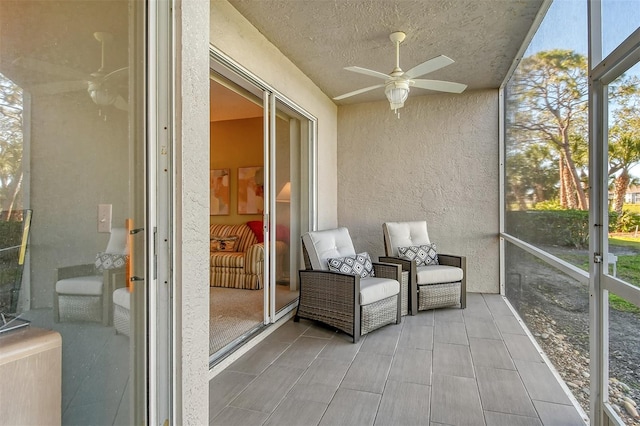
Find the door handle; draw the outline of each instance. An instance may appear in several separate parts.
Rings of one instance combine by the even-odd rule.
[[[144,278],[133,275],[133,269],[135,248],[133,236],[138,233],[144,231],[144,228],[139,228],[135,229],[133,223],[133,219],[128,218],[130,219],[126,219],[125,223],[127,231],[127,244],[129,252],[125,266],[126,280],[126,287],[130,293],[134,291],[134,281],[144,281]]]

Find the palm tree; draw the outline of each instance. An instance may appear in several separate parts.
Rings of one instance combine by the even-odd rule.
[[[625,196],[631,180],[630,169],[640,162],[640,116],[637,111],[640,103],[640,80],[636,77],[632,78],[623,80],[619,86],[611,86],[610,93],[610,98],[615,100],[617,107],[613,112],[613,124],[609,130],[609,176],[615,175],[614,192],[614,211],[620,215],[623,209]]]

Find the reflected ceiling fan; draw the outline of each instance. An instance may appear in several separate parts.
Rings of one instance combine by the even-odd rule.
[[[82,90],[87,90],[94,103],[100,107],[99,114],[102,115],[102,108],[112,106],[121,110],[128,110],[128,103],[121,93],[126,91],[128,75],[128,66],[109,72],[105,71],[105,44],[113,39],[112,34],[104,32],[94,32],[95,39],[101,43],[101,65],[99,69],[88,76],[84,73],[68,67],[47,62],[33,58],[25,57],[17,58],[13,63],[17,66],[60,77],[66,80],[30,86],[29,90],[34,94],[51,95]]]
[[[377,71],[355,66],[345,67],[346,70],[378,78],[385,79],[384,83],[356,90],[333,98],[335,100],[339,100],[384,87],[386,96],[390,104],[391,109],[399,116],[398,109],[403,107],[409,93],[411,86],[430,90],[453,93],[460,93],[468,87],[464,84],[446,81],[422,79],[417,78],[451,64],[455,62],[446,56],[442,55],[436,57],[428,60],[416,66],[405,72],[400,68],[399,61],[399,51],[400,45],[406,37],[406,33],[398,31],[390,34],[390,39],[396,46],[396,65],[392,72],[388,75]]]

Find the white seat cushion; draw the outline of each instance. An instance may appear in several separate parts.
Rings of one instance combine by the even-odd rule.
[[[57,281],[55,289],[58,294],[67,294],[93,296],[101,296],[103,292],[103,275],[97,275],[95,276],[87,276],[68,278]]]
[[[124,308],[128,310],[130,309],[130,294],[127,288],[117,288],[113,293],[113,303]]]
[[[398,281],[386,278],[368,277],[360,280],[360,304],[365,305],[385,299],[399,293],[400,287]]]
[[[425,266],[417,267],[417,285],[434,284],[447,283],[461,281],[463,277],[463,270],[457,267],[445,265],[431,265]]]

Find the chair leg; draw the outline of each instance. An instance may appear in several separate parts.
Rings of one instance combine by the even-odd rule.
[[[461,287],[460,302],[461,309],[465,309],[466,307],[466,276],[464,276],[461,283]]]
[[[53,314],[54,318],[53,318],[55,323],[59,323],[60,321],[59,308],[59,303],[58,294],[54,288],[53,308]]]

